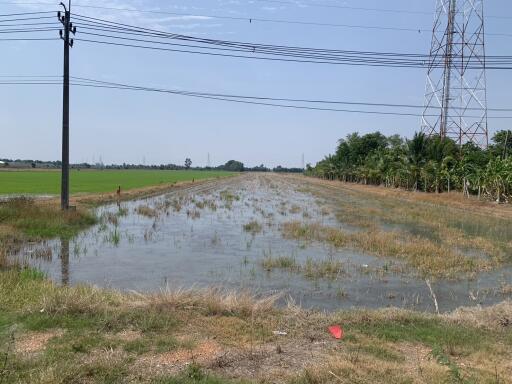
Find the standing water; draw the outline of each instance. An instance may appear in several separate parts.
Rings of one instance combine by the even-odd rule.
[[[297,221],[350,230],[355,230],[338,221],[326,202],[303,190],[296,181],[272,175],[247,175],[194,185],[155,197],[100,207],[96,210],[100,223],[71,240],[57,240],[25,249],[20,257],[47,273],[49,277],[63,284],[85,283],[110,288],[148,292],[164,289],[215,287],[248,291],[263,295],[283,293],[283,304],[288,299],[306,308],[333,310],[357,307],[375,308],[392,306],[430,311],[434,310],[434,294],[442,312],[459,306],[488,305],[501,301],[512,293],[502,288],[512,284],[512,270],[508,268],[479,274],[471,279],[431,281],[432,292],[423,278],[395,259],[376,257],[355,250],[337,249],[327,244],[286,239],[282,234],[282,224]]]

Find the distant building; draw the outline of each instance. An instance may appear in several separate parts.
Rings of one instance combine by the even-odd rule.
[[[2,161],[0,161],[0,167],[4,167],[8,164]]]

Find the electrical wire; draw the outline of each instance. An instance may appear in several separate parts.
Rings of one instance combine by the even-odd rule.
[[[207,45],[218,45],[231,48],[241,48],[253,53],[279,53],[284,54],[292,52],[297,54],[297,52],[310,54],[312,53],[326,55],[324,54],[361,55],[384,57],[391,57],[395,59],[413,58],[420,59],[412,64],[419,64],[422,68],[430,59],[430,55],[384,52],[347,51],[328,49],[308,48],[289,46],[269,45],[200,38],[161,31],[124,24],[78,15],[77,17],[84,27],[91,29],[96,28],[96,30],[112,32],[123,35],[129,34],[134,35],[145,35],[161,39],[165,39],[184,40]],[[502,61],[512,62],[512,56],[487,56],[488,63],[493,64],[493,61]],[[457,59],[463,56],[452,55],[453,60],[457,65]],[[464,64],[471,62],[472,56],[465,59]],[[120,37],[111,35],[106,37],[120,39]],[[324,59],[327,57],[320,57]],[[398,64],[405,64],[401,62]]]
[[[307,2],[302,0],[293,2],[294,1],[280,0],[251,0],[251,1],[271,3],[286,5],[292,5],[298,7],[314,7],[323,8],[340,9],[362,11],[376,12],[387,13],[408,14],[427,15],[433,15],[433,12],[423,11],[417,11],[413,10],[381,8],[361,7],[357,7],[345,5],[341,5],[321,3],[317,3]],[[512,19],[512,16],[504,15],[486,15],[486,17],[491,18],[508,19]]]
[[[413,116],[418,117],[422,116],[433,117],[438,115],[422,115],[417,113],[365,110],[343,109],[327,107],[313,107],[305,105],[289,104],[280,104],[284,102],[290,103],[319,104],[354,105],[369,107],[410,108],[423,108],[422,106],[406,104],[372,103],[362,102],[319,100],[296,99],[290,98],[278,98],[202,92],[147,87],[102,81],[88,78],[78,77],[71,77],[71,84],[78,87],[100,88],[151,92],[172,94],[176,95],[221,101],[284,108],[353,113],[379,115],[404,116]],[[57,78],[60,76],[46,76],[40,80],[30,76],[23,77],[23,80],[15,80],[16,76],[12,76],[13,80],[0,80],[0,85],[62,85],[62,82],[50,79],[53,77]],[[512,116],[489,116],[490,119],[512,119]],[[512,109],[505,109],[488,109],[491,111],[510,112]],[[477,108],[467,108],[467,110],[481,110]],[[479,116],[466,116],[476,118]]]
[[[77,38],[74,40],[100,44],[107,44],[126,47],[157,50],[218,56],[266,60],[299,62],[303,63],[334,64],[368,66],[393,67],[406,68],[418,68],[435,67],[442,68],[444,64],[440,61],[429,65],[426,61],[421,62],[401,61],[394,60],[362,58],[354,55],[345,57],[336,56],[314,55],[287,53],[276,54],[262,50],[232,49],[213,47],[203,47],[195,45],[151,41],[142,39],[126,38],[115,36],[85,32],[82,31],[81,34],[103,37],[111,39],[120,39],[124,41],[134,41],[140,43],[148,43],[158,45],[185,47],[207,50],[218,50],[230,52],[243,52],[257,54],[273,55],[289,57],[299,57],[300,59],[288,59],[241,55],[197,51],[185,49],[175,49],[143,45],[123,43],[118,43],[110,41]],[[494,61],[492,65],[487,65],[486,69],[510,69],[511,67],[504,67],[505,64],[512,65],[511,61],[504,58]],[[482,64],[481,59],[475,58],[468,58],[465,62],[467,68],[471,69],[480,68]],[[467,65],[471,63],[475,63],[479,65]],[[498,67],[499,63],[503,66]],[[452,62],[456,63],[456,59]]]
[[[42,41],[56,41],[61,39],[59,38],[0,38],[0,41]]]
[[[123,47],[227,57],[262,60],[325,64],[406,68],[440,68],[444,66],[441,58],[437,59],[423,54],[353,51],[263,44],[201,38],[162,31],[109,21],[77,14],[75,24],[84,29],[83,34],[96,37],[96,39],[85,39],[81,37],[75,40],[88,43],[113,45]],[[479,57],[474,56],[464,57],[452,54],[452,62],[454,66],[463,65],[470,69],[479,69],[484,67],[488,69],[512,69],[512,56],[487,56],[484,63]],[[36,28],[36,25],[28,25],[34,28],[14,29],[0,29],[0,33],[24,33],[49,32],[57,29],[47,28]],[[169,39],[181,41],[188,43],[167,42]],[[148,37],[143,39],[128,36],[135,36]],[[174,46],[173,49],[161,46]],[[87,32],[94,31],[107,33]]]

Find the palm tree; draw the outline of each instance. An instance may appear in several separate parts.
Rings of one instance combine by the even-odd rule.
[[[418,182],[421,174],[421,170],[424,165],[426,161],[427,137],[422,133],[415,133],[413,139],[407,142],[407,160],[409,164],[409,170],[413,179],[414,185],[414,190],[417,190],[418,186]]]
[[[505,174],[506,172],[505,161],[499,157],[496,157],[489,162],[486,168],[485,173],[485,188],[487,192],[497,203],[500,203],[502,196],[506,189],[506,178]]]
[[[442,173],[445,177],[447,181],[447,190],[449,194],[451,190],[451,182],[453,175],[456,163],[455,159],[451,156],[447,156],[442,160],[441,171]]]

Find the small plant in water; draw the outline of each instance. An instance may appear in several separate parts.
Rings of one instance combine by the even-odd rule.
[[[262,225],[258,222],[254,220],[244,225],[243,226],[244,231],[252,233],[252,234],[259,233],[262,231]]]
[[[194,209],[195,210],[187,210],[187,216],[192,219],[199,219],[201,215],[199,211]]]
[[[149,217],[154,218],[152,217],[156,217],[158,214],[156,210],[146,205],[142,205],[136,208],[136,213],[142,216]]]
[[[110,233],[108,239],[109,242],[116,246],[120,243],[120,234],[117,228],[117,227],[112,231]]]
[[[295,258],[291,256],[279,256],[277,257],[267,256],[263,259],[262,264],[263,268],[269,271],[276,269],[285,269],[292,270],[297,269],[300,267],[297,263]]]
[[[217,232],[216,231],[211,241],[212,245],[216,245],[220,243],[220,237],[219,237]]]
[[[305,277],[312,279],[324,278],[331,279],[335,279],[344,271],[342,262],[331,258],[324,260],[319,261],[308,258],[303,268],[303,272]]]
[[[239,201],[240,199],[241,198],[237,195],[236,195],[229,191],[225,190],[220,192],[220,196],[221,200],[223,200],[229,203],[231,203],[234,201]]]

